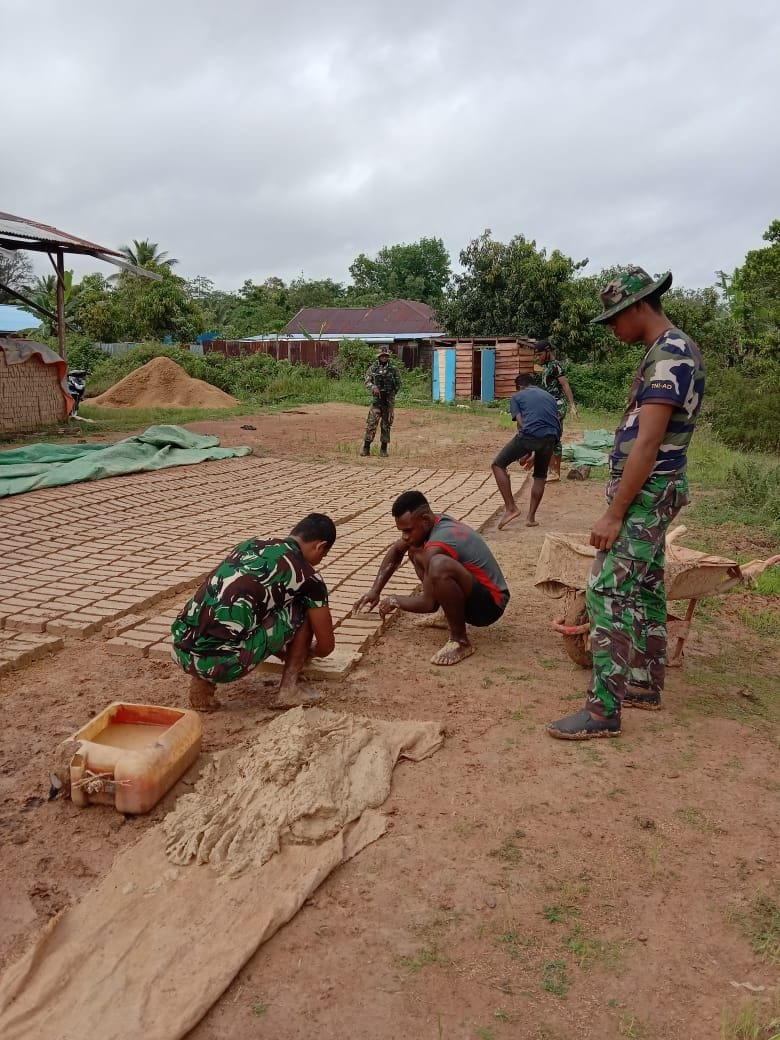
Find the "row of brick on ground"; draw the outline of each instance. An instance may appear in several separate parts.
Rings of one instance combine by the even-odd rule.
[[[351,617],[352,604],[370,586],[384,552],[397,533],[389,510],[394,497],[411,487],[424,491],[434,507],[481,529],[496,510],[495,485],[487,474],[413,468],[377,471],[339,464],[322,465],[251,456],[28,493],[0,503],[5,538],[5,583],[0,598],[0,673],[62,648],[64,640],[104,634],[100,644],[105,652],[170,661],[170,624],[181,604],[233,545],[251,536],[283,536],[308,511],[327,512],[336,522],[339,538],[321,568],[329,590],[338,646],[331,657],[311,665],[309,676],[328,678],[345,674],[384,627],[377,615]],[[407,562],[387,585],[387,594],[411,592],[419,583]],[[176,596],[178,605],[149,615],[155,605]]]

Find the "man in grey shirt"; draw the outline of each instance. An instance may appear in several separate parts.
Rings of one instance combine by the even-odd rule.
[[[379,612],[382,618],[396,608],[418,614],[433,614],[440,609],[444,616],[443,623],[449,630],[449,640],[430,660],[437,665],[454,665],[473,654],[475,649],[468,638],[466,626],[485,627],[493,624],[502,616],[510,594],[500,567],[482,537],[467,525],[445,514],[435,514],[420,491],[406,491],[392,505],[392,514],[401,536],[386,553],[371,589],[356,602],[354,610],[373,609],[379,602]],[[402,562],[407,553],[422,583],[422,592],[412,596],[387,596],[380,601],[381,591]]]

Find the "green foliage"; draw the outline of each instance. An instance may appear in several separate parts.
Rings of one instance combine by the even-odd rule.
[[[158,243],[147,240],[134,240],[132,246],[124,245],[118,250],[128,262],[136,266],[151,269],[164,267],[169,270],[180,262],[176,258],[169,258],[167,251],[160,251]]]
[[[710,420],[714,429],[727,445],[754,451],[780,452],[780,361],[759,357],[736,368],[710,371],[705,399],[705,414]]]
[[[743,266],[728,276],[721,272],[721,285],[730,303],[732,313],[744,330],[747,344],[751,352],[780,362],[780,220],[773,220],[763,237],[769,246],[747,252]]]
[[[339,377],[362,381],[368,368],[376,359],[376,349],[361,340],[341,341],[333,366],[335,372]]]
[[[559,318],[564,299],[569,299],[571,278],[587,261],[574,261],[555,249],[548,258],[546,249],[538,249],[535,242],[517,234],[507,245],[493,239],[489,229],[473,241],[459,254],[463,272],[454,276],[450,293],[437,309],[440,320],[450,334],[458,336],[522,335],[538,338],[550,335],[555,321]]]
[[[630,347],[616,351],[608,360],[597,363],[567,364],[566,373],[578,406],[622,412],[628,400],[633,378],[644,354],[643,347]]]
[[[416,300],[435,306],[441,299],[450,276],[450,257],[441,239],[424,237],[415,243],[394,245],[380,249],[374,260],[361,253],[349,268],[353,281],[349,294],[352,303],[369,306],[397,298]]]

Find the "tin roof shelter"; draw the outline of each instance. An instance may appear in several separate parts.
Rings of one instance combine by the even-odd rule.
[[[19,292],[0,282],[0,287],[11,296],[56,322],[60,357],[66,360],[65,322],[64,311],[65,253],[88,255],[133,273],[155,280],[162,280],[158,274],[129,264],[117,251],[69,234],[51,226],[0,211],[0,254],[12,255],[19,250],[47,253],[57,276],[57,313],[53,314]]]

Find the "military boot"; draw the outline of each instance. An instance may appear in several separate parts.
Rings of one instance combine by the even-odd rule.
[[[370,456],[370,450],[371,442],[366,440],[363,445],[363,447],[360,453],[360,457],[365,457]]]
[[[379,453],[380,457],[388,457],[388,442],[381,442],[380,449]]]

